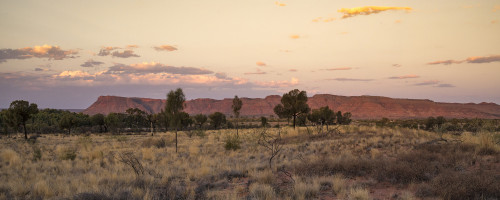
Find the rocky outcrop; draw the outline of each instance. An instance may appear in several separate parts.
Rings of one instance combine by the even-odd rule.
[[[384,117],[395,119],[425,118],[431,116],[443,116],[447,118],[500,118],[500,106],[493,103],[482,103],[478,104],[470,103],[466,104],[454,103],[441,103],[428,100],[408,99],[398,99],[385,97],[371,96],[341,96],[326,94],[318,94],[309,98],[308,103],[313,110],[323,106],[328,106],[335,111],[351,112],[354,119],[379,119]],[[165,104],[165,100],[160,99],[138,98],[134,97],[100,96],[99,99],[82,113],[93,115],[97,113],[107,114],[113,112],[124,112],[129,108],[137,108],[150,113],[159,113]],[[210,114],[216,112],[221,112],[227,115],[232,115],[232,99],[225,99],[219,100],[203,98],[186,101],[184,111],[190,114]],[[272,95],[264,98],[241,98],[243,105],[241,112],[241,116],[269,116],[274,114],[273,111],[274,106],[280,103],[281,96],[276,95]]]

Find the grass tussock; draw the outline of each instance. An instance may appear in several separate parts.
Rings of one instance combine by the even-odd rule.
[[[250,195],[249,195],[252,199],[267,200],[273,200],[277,198],[273,189],[270,185],[257,183],[254,183],[250,185],[249,190]]]

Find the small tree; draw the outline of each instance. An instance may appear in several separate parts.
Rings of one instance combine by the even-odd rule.
[[[336,118],[335,112],[332,110],[327,106],[319,108],[320,118],[321,125],[326,125],[328,132],[328,125],[333,123],[333,122]],[[351,116],[347,117],[350,118],[350,117]],[[350,116],[350,113],[349,114]]]
[[[181,116],[182,118],[181,113],[184,107],[185,97],[185,96],[181,88],[179,88],[175,91],[170,91],[167,95],[167,103],[166,101],[165,111],[167,115],[170,120],[170,125],[175,128],[175,130],[176,154],[178,151],[178,130],[181,126]]]
[[[103,132],[103,128],[104,128],[104,132],[107,132],[107,129],[105,125],[105,116],[103,114],[97,113],[99,114],[96,114],[91,117],[91,121],[93,125],[95,125],[99,126],[99,132],[101,133]]]
[[[214,114],[209,115],[209,117],[211,121],[211,123],[214,127],[214,129],[215,129],[219,128],[222,124],[226,123],[226,117],[223,113],[219,112],[212,113]]]
[[[0,126],[3,132],[7,135],[8,135],[9,122],[10,121],[9,118],[8,110],[1,110],[0,113]]]
[[[25,139],[28,139],[27,134],[26,123],[34,114],[38,113],[38,109],[37,104],[31,103],[31,105],[28,101],[20,100],[16,100],[11,103],[9,109],[8,107],[9,118],[11,119],[11,123],[9,124],[16,125],[16,130],[19,125],[22,125],[24,131]]]
[[[318,133],[322,132],[322,123],[320,110],[316,109],[315,108],[312,112],[307,115],[307,119],[314,124],[315,124],[318,130]]]
[[[140,130],[140,126],[141,128],[145,123],[148,120],[146,119],[147,115],[146,112],[143,111],[137,108],[130,108],[126,110],[127,116],[127,120],[126,120],[129,125],[136,130]]]
[[[347,112],[343,114],[342,113],[341,111],[338,111],[336,115],[337,120],[337,124],[340,125],[347,125],[351,123],[352,122],[351,117],[351,113],[349,112]]]
[[[72,134],[71,133],[71,129],[76,126],[78,122],[76,117],[73,113],[67,112],[66,112],[60,120],[59,123],[60,128],[63,129],[67,129],[68,131],[68,135]]]
[[[106,116],[105,121],[106,126],[110,128],[113,133],[120,133],[121,128],[123,128],[124,124],[125,116],[126,118],[125,114],[121,113],[110,113]]]
[[[261,119],[261,126],[264,128],[268,126],[268,119],[265,117],[263,116],[259,119]]]
[[[426,130],[430,130],[429,131],[433,129],[436,124],[436,119],[433,117],[428,117],[425,122]]]
[[[163,108],[159,114],[158,113],[158,118],[159,124],[163,126],[165,129],[165,131],[168,131],[170,126],[170,119],[168,115]]]
[[[238,134],[238,120],[240,113],[240,111],[242,107],[242,102],[238,97],[237,95],[236,95],[233,100],[232,109],[236,120],[236,124],[237,136]]]
[[[181,127],[185,129],[186,128],[190,126],[194,123],[192,118],[190,117],[188,113],[184,112],[181,112],[180,115],[181,123]]]
[[[7,125],[4,114],[5,113],[4,110],[0,110],[0,127],[7,136],[7,133],[8,129]]]
[[[147,113],[146,118],[150,125],[151,136],[153,136],[155,131],[156,131],[156,124],[159,120],[159,115],[157,114],[148,114]]]
[[[277,136],[267,132],[267,129],[262,129],[262,130],[259,135],[259,137],[258,144],[269,150],[270,155],[269,158],[269,166],[272,171],[272,162],[273,158],[277,156],[281,151],[283,147],[283,145],[281,141],[281,137],[279,135]]]
[[[206,115],[200,114],[198,114],[194,116],[194,121],[195,119],[196,123],[199,127],[201,129],[203,125],[207,120],[208,119]]]
[[[283,114],[287,114],[287,115],[292,117],[293,119],[293,126],[295,129],[296,125],[296,119],[299,115],[309,113],[310,109],[307,103],[308,98],[306,92],[307,91],[301,91],[297,89],[294,89],[289,92],[284,94],[281,99],[281,104],[279,104],[273,109],[278,111]]]

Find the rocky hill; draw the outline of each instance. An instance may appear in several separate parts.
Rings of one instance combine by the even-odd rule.
[[[309,97],[308,103],[313,110],[323,106],[328,106],[335,111],[351,112],[354,119],[377,119],[385,117],[394,119],[425,118],[431,116],[443,116],[449,118],[500,118],[500,105],[492,103],[482,103],[478,104],[470,103],[466,104],[456,103],[441,103],[428,100],[406,99],[399,99],[375,96],[341,96],[326,94],[319,94]],[[83,113],[92,115],[98,113],[107,114],[113,112],[124,112],[129,108],[138,108],[149,113],[159,113],[165,104],[165,100],[160,99],[108,96],[100,96],[97,101],[88,108],[83,111]],[[227,115],[232,115],[231,104],[232,106],[232,99],[227,99],[219,100],[202,98],[202,99],[187,100],[184,111],[190,114],[210,114],[216,112],[221,112]],[[273,107],[280,103],[281,96],[276,95],[272,95],[264,98],[241,98],[243,105],[241,112],[241,116],[268,116],[273,115]]]

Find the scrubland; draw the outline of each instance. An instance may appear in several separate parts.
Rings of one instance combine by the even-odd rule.
[[[431,132],[399,128],[381,128],[365,126],[347,125],[334,132],[319,134],[312,128],[290,128],[242,129],[236,137],[236,130],[219,130],[179,132],[179,150],[175,152],[174,134],[170,132],[134,135],[104,135],[94,134],[69,136],[61,135],[43,135],[35,140],[25,141],[25,139],[1,137],[0,142],[0,199],[496,199],[500,198],[500,158],[499,133],[483,132],[441,136]],[[273,159],[269,167],[270,150],[259,144],[259,137],[264,132],[276,139],[279,131],[281,138],[274,143],[280,150]]]

